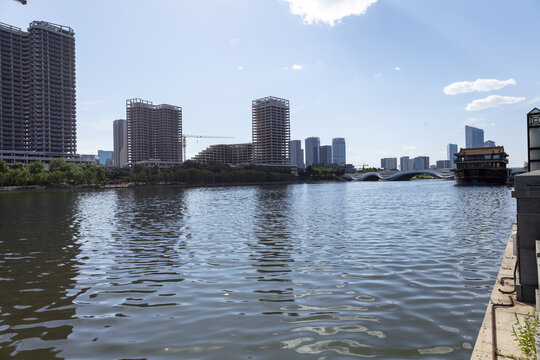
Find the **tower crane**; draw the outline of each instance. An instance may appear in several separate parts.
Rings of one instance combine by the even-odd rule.
[[[222,136],[202,135],[192,135],[184,134],[181,136],[182,140],[182,146],[183,150],[182,155],[182,160],[185,161],[186,159],[186,138],[227,138],[231,139],[235,137],[227,136]]]

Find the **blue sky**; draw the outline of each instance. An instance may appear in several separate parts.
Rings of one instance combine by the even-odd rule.
[[[183,107],[183,131],[188,134],[231,136],[235,139],[188,139],[188,157],[214,143],[251,142],[251,100],[266,96],[289,98],[291,106],[291,137],[296,140],[319,135],[322,144],[330,144],[333,137],[346,137],[348,162],[358,166],[362,164],[380,165],[380,157],[428,155],[432,163],[446,157],[446,144],[453,143],[464,146],[464,125],[474,125],[485,129],[485,138],[505,146],[512,166],[521,166],[526,159],[526,113],[540,104],[539,0],[506,1],[462,0],[445,1],[417,0],[216,0],[209,1],[143,0],[29,0],[26,6],[5,0],[0,3],[0,21],[25,29],[32,20],[44,20],[72,27],[76,33],[78,153],[96,153],[98,149],[112,149],[112,121],[125,116],[125,99],[137,97],[152,101],[156,104],[169,103]]]

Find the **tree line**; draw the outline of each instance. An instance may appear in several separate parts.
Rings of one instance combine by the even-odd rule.
[[[296,181],[295,177],[290,174],[290,167],[272,167],[251,165],[240,167],[232,167],[226,164],[216,163],[203,164],[187,161],[180,165],[164,169],[160,169],[156,167],[145,167],[137,163],[132,168],[120,169],[109,169],[93,164],[76,164],[67,162],[63,159],[54,159],[49,163],[48,170],[40,160],[26,166],[19,161],[9,167],[4,160],[0,160],[0,186],[30,186],[34,185],[47,186],[96,186],[110,184],[201,184],[275,182]]]
[[[298,173],[299,177],[306,180],[339,180],[345,173],[345,169],[339,167],[335,167],[331,169],[327,169],[323,167],[313,167],[310,165],[304,169],[299,170]]]

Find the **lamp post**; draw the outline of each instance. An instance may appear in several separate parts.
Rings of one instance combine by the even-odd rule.
[[[535,108],[527,114],[527,128],[528,150],[528,171],[540,170],[540,110],[537,108]]]

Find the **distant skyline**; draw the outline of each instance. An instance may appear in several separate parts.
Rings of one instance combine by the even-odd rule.
[[[449,142],[465,148],[465,124],[484,129],[486,138],[504,146],[512,167],[521,166],[526,159],[526,115],[532,108],[540,106],[540,77],[537,20],[540,2],[533,0],[515,2],[469,1],[436,2],[425,0],[311,0],[234,0],[217,2],[164,0],[159,2],[129,0],[83,2],[64,0],[30,0],[26,6],[12,0],[0,3],[0,21],[26,30],[32,20],[43,20],[68,26],[75,30],[77,73],[77,153],[96,154],[98,149],[113,150],[113,120],[125,118],[125,100],[132,98],[143,98],[183,107],[183,132],[190,134],[231,136],[235,139],[187,139],[188,158],[215,143],[243,143],[251,141],[251,101],[268,95],[290,100],[291,139],[304,139],[322,134],[320,144],[330,144],[333,137],[344,137],[347,142],[347,162],[359,167],[362,163],[377,167],[381,158],[426,155],[433,161],[446,159],[446,147]]]

